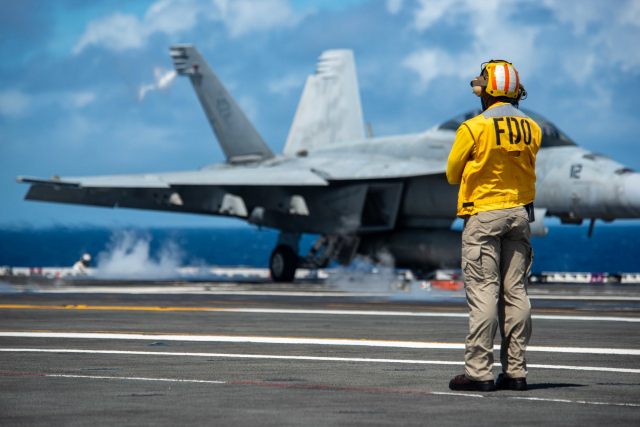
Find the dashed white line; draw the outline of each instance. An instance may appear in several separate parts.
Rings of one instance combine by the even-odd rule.
[[[425,349],[450,349],[461,350],[465,348],[464,343],[449,343],[377,340],[359,339],[309,338],[253,336],[207,335],[150,334],[132,333],[60,332],[31,332],[5,331],[0,333],[0,337],[45,338],[84,339],[135,340],[170,341],[247,343],[266,344],[318,345],[353,346],[379,347]],[[573,347],[551,347],[529,346],[526,351],[535,352],[622,355],[640,355],[640,349],[591,348]]]
[[[640,404],[632,403],[625,403],[594,401],[575,400],[563,399],[553,399],[533,397],[527,397],[503,395],[497,396],[466,393],[429,391],[425,390],[393,389],[374,388],[345,386],[333,386],[309,384],[289,384],[257,382],[244,382],[212,380],[181,379],[163,378],[135,377],[122,377],[79,375],[66,374],[38,374],[33,377],[51,377],[75,379],[109,380],[132,381],[147,381],[226,385],[249,386],[283,387],[300,389],[301,388],[332,390],[342,390],[366,392],[398,393],[451,396],[487,399],[506,399],[539,402],[567,403],[572,404],[617,406],[622,407],[640,407]]]
[[[98,350],[76,349],[50,349],[28,348],[3,348],[0,352],[15,353],[41,353],[86,354],[123,355],[194,357],[251,359],[289,360],[306,361],[340,362],[361,363],[377,363],[431,365],[454,365],[458,366],[465,365],[463,361],[424,360],[406,359],[353,358],[339,357],[313,356],[277,355],[255,354],[209,353],[174,352],[135,351],[121,350]],[[627,373],[640,374],[640,369],[582,366],[560,365],[528,364],[528,368],[543,369],[589,371]]]

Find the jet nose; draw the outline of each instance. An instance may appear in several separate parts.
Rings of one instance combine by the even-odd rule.
[[[624,179],[623,186],[624,198],[627,205],[634,213],[636,217],[640,217],[640,173],[629,173]]]

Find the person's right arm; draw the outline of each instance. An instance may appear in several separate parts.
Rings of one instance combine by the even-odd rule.
[[[459,184],[462,179],[462,175],[467,161],[471,158],[475,148],[475,142],[470,130],[466,124],[462,124],[458,129],[456,133],[456,138],[448,158],[446,175],[447,179],[450,184]]]

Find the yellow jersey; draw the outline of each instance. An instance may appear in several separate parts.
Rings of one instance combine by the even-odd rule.
[[[521,206],[531,203],[535,197],[535,163],[541,140],[541,131],[539,126],[522,112],[508,103],[498,102],[479,115],[463,123],[456,132],[456,138],[448,159],[446,174],[449,184],[460,184],[457,215],[462,217],[480,212]]]

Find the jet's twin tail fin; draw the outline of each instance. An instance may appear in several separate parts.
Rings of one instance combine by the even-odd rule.
[[[325,145],[364,139],[365,131],[354,57],[352,50],[328,50],[323,52],[319,59],[315,74],[308,76],[284,149],[284,153],[292,155],[302,151]]]
[[[177,73],[189,77],[214,132],[226,157],[228,162],[238,162],[257,161],[273,157],[273,153],[269,148],[201,55],[195,46],[189,45],[170,46],[170,51]]]

